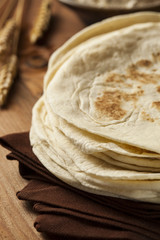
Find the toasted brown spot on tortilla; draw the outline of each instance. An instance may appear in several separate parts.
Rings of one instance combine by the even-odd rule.
[[[127,69],[125,74],[123,74],[112,72],[107,76],[106,83],[109,86],[115,86],[115,87],[120,84],[122,84],[127,87],[132,87],[132,85],[127,83],[127,79],[128,79],[139,82],[142,84],[148,84],[153,83],[151,84],[156,84],[159,79],[160,81],[160,74],[158,74],[152,71],[152,73],[148,73],[140,70],[139,67],[150,67],[152,64],[152,62],[148,60],[141,60],[136,63],[129,66]]]
[[[148,120],[146,121],[154,122],[154,120],[149,114],[144,111],[142,111],[142,114],[141,112],[143,120]]]
[[[156,53],[153,53],[152,55],[154,62],[156,62],[160,61],[160,52]]]
[[[112,72],[107,76],[106,82],[107,86],[113,87],[117,87],[118,85],[122,85],[129,88],[132,88],[132,84],[126,82],[126,78],[125,74],[121,74]]]
[[[160,86],[157,86],[157,92],[159,92],[160,94]]]
[[[115,91],[113,92],[105,91],[102,97],[98,97],[96,100],[95,105],[97,109],[101,114],[102,116],[105,115],[111,118],[118,120],[125,116],[126,112],[126,111],[121,108],[121,95],[119,91]]]
[[[160,101],[157,101],[152,103],[152,107],[154,107],[158,109],[159,111],[160,109]]]
[[[139,92],[129,94],[119,90],[114,90],[116,91],[105,91],[101,97],[97,97],[95,102],[95,106],[98,111],[99,112],[101,117],[106,116],[113,119],[118,120],[119,120],[125,116],[126,112],[122,107],[122,103],[126,101],[131,101],[135,103],[138,99],[138,97],[142,95],[143,94],[143,90],[137,91]]]
[[[156,84],[158,79],[160,79],[160,74],[151,73],[153,74],[151,74],[139,71],[136,67],[136,65],[132,64],[129,68],[128,66],[127,73],[126,77],[132,80],[141,82],[141,83],[146,84],[153,83],[151,84]]]
[[[117,82],[123,83],[124,82],[123,79],[123,75],[122,74],[114,73],[110,73],[106,80],[107,84],[109,82],[114,82],[119,83]]]
[[[151,61],[146,59],[143,59],[139,61],[136,63],[136,66],[143,67],[149,67],[153,64],[152,63]]]

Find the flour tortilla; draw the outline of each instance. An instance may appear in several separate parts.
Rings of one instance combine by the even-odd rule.
[[[80,44],[82,44],[87,40],[105,33],[109,33],[113,31],[121,29],[138,23],[155,22],[160,22],[160,14],[155,12],[138,12],[140,13],[135,13],[118,16],[113,17],[109,18],[85,28],[76,34],[72,37],[64,44],[57,50],[52,54],[49,61],[48,70],[45,76],[44,81],[44,92],[47,87],[49,83],[52,79],[57,71],[60,67],[65,61],[65,60],[69,58]]]
[[[156,202],[160,201],[158,197],[160,190],[160,173],[149,173],[125,170],[107,163],[95,157],[84,154],[75,146],[55,127],[54,132],[50,125],[44,102],[42,97],[36,104],[33,110],[33,122],[29,137],[32,139],[33,152],[40,157],[39,158],[47,169],[48,169],[55,175],[67,183],[80,189],[99,194],[139,200]]]
[[[79,33],[74,36],[68,41],[58,50],[51,56],[49,63],[49,68],[45,77],[44,86],[44,90],[46,89],[49,83],[52,79],[54,75],[59,68],[64,62],[67,59],[72,55],[78,44],[78,46],[82,43],[88,39],[92,37],[100,34],[104,32],[106,33],[118,29],[122,28],[125,26],[132,25],[132,24],[140,22],[140,23],[148,21],[156,22],[160,20],[160,15],[156,13],[150,12],[143,12],[141,13],[129,14],[127,15],[115,17],[105,20],[99,23],[93,25],[85,29]],[[142,148],[140,151],[144,151]]]
[[[159,128],[160,124],[159,117],[159,97],[160,99],[159,86],[160,71],[159,69],[160,61],[159,57],[160,51],[160,23],[148,23],[136,25],[91,39],[78,48],[76,52],[65,62],[57,72],[49,85],[46,95],[46,100],[50,105],[53,112],[75,126],[86,131],[99,135],[103,137],[151,151],[160,153],[160,143]]]

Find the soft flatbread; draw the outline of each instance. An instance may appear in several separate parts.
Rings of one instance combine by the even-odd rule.
[[[159,129],[160,123],[159,116],[160,94],[159,87],[160,72],[159,68],[160,62],[160,34],[159,36],[160,27],[160,23],[147,23],[145,24],[138,24],[109,34],[105,34],[87,41],[75,51],[69,59],[65,61],[52,80],[47,89],[46,100],[51,107],[53,112],[70,123],[79,128],[105,138],[151,151],[160,153],[160,142]]]

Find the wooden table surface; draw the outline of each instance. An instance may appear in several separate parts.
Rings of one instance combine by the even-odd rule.
[[[16,196],[16,192],[21,189],[26,185],[26,181],[19,176],[18,169],[18,163],[15,161],[9,162],[6,158],[7,151],[0,147],[0,240],[33,240],[42,239],[42,235],[37,232],[33,226],[34,220],[36,216],[27,203],[22,201],[19,201]],[[30,57],[30,53],[35,54],[38,48],[42,51],[41,47],[30,47],[29,41],[25,41],[25,46],[20,52],[20,58],[18,75],[12,88],[8,99],[7,104],[4,108],[0,110],[0,136],[4,135],[17,132],[28,131],[30,127],[31,121],[31,110],[33,105],[36,101],[42,92],[42,82],[43,76],[46,70],[46,67],[40,69],[29,66],[28,62],[33,60]],[[46,55],[49,53],[45,50]],[[22,50],[26,48],[26,52]]]
[[[59,20],[57,16],[61,11],[60,4],[57,4],[56,0],[53,0],[53,18],[50,24],[50,30],[45,34],[46,38],[35,45],[32,45],[29,41],[29,31],[34,21],[34,17],[41,0],[27,0],[27,7],[24,14],[23,26],[19,48],[19,66],[18,75],[11,90],[6,106],[0,110],[0,136],[17,132],[28,131],[30,128],[31,122],[32,108],[35,103],[42,93],[43,89],[43,78],[47,68],[47,64],[50,54],[64,42],[71,36],[70,28],[65,34],[66,25],[70,20],[66,19],[68,12],[67,8],[63,10],[63,14]],[[37,232],[33,226],[36,215],[32,210],[28,203],[18,200],[16,196],[16,192],[22,189],[26,185],[27,181],[20,176],[18,170],[18,161],[10,161],[6,160],[6,154],[9,152],[0,146],[0,240],[34,240],[43,239],[43,235]],[[76,17],[74,24],[76,25],[72,29],[73,34],[77,32],[76,21],[80,29],[84,27],[84,25],[80,23]],[[55,28],[59,27],[62,30],[55,32]],[[51,43],[54,36],[54,44]],[[74,14],[71,18],[75,18]]]

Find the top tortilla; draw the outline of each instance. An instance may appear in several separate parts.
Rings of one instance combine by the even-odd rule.
[[[160,23],[147,23],[145,24],[139,24],[120,30],[93,38],[80,45],[71,56],[64,63],[59,69],[50,83],[47,89],[46,98],[51,107],[53,112],[70,123],[79,128],[97,135],[123,143],[155,152],[160,153],[160,135],[159,131],[160,123],[160,117],[159,112],[160,106],[160,41]]]

